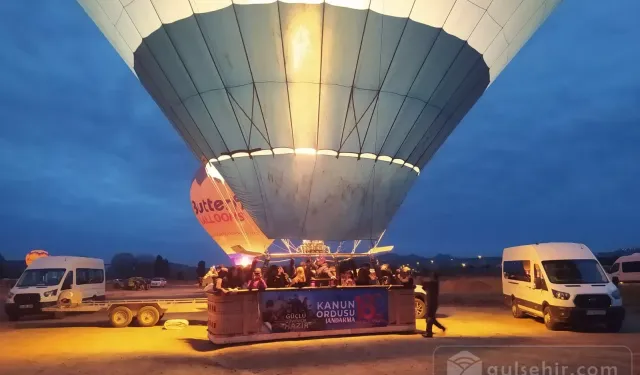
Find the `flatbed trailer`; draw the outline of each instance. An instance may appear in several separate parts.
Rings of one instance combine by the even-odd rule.
[[[186,298],[164,299],[142,298],[144,299],[95,301],[83,302],[77,305],[68,307],[54,306],[41,308],[43,312],[53,313],[57,315],[84,313],[107,313],[111,325],[116,328],[121,328],[129,326],[135,318],[139,326],[144,327],[151,327],[156,325],[166,312],[177,313],[182,313],[203,312],[207,311],[207,298]]]

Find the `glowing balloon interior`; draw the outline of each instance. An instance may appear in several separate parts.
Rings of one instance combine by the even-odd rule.
[[[561,0],[195,0],[78,0],[135,74],[198,158],[213,163],[263,231],[270,238],[333,240],[376,239],[385,230],[421,170],[488,87]]]
[[[201,224],[208,233],[235,263],[242,262],[248,256],[236,254],[233,248],[239,246],[252,252],[260,254],[264,253],[273,241],[265,236],[221,177],[213,167],[209,166],[207,170],[200,168],[192,182],[191,189],[191,203],[194,213]]]
[[[36,259],[49,256],[48,252],[44,250],[33,250],[28,253],[27,254],[25,258],[26,265],[28,266]]]

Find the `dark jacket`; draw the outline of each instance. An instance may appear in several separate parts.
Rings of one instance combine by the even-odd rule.
[[[422,283],[423,288],[427,294],[426,298],[427,310],[427,317],[435,317],[436,312],[438,307],[439,291],[439,280],[429,280]]]

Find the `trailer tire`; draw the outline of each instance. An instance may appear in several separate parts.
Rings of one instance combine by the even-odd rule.
[[[111,325],[115,328],[122,328],[126,327],[130,325],[133,319],[133,312],[128,308],[124,306],[118,306],[111,310],[109,314],[109,318]]]
[[[151,306],[144,306],[138,311],[136,319],[140,327],[152,327],[156,325],[160,319],[161,315],[159,311],[155,307]]]

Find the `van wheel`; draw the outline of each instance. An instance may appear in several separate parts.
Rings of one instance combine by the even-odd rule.
[[[144,306],[139,310],[136,318],[139,326],[144,327],[151,327],[156,325],[160,319],[160,313],[155,307],[151,306]]]
[[[130,325],[133,319],[133,315],[132,311],[128,308],[124,306],[118,306],[112,310],[109,314],[109,318],[111,325],[115,328],[122,328],[126,327]]]
[[[426,315],[426,306],[425,302],[421,299],[416,297],[414,300],[415,318],[418,319],[423,319]]]
[[[544,322],[544,323],[547,329],[553,331],[558,330],[558,324],[554,322],[553,322],[550,308],[548,306],[544,308],[543,316]]]
[[[511,307],[512,315],[516,318],[521,319],[519,318],[524,318],[525,315],[520,309],[515,298],[511,300]]]

